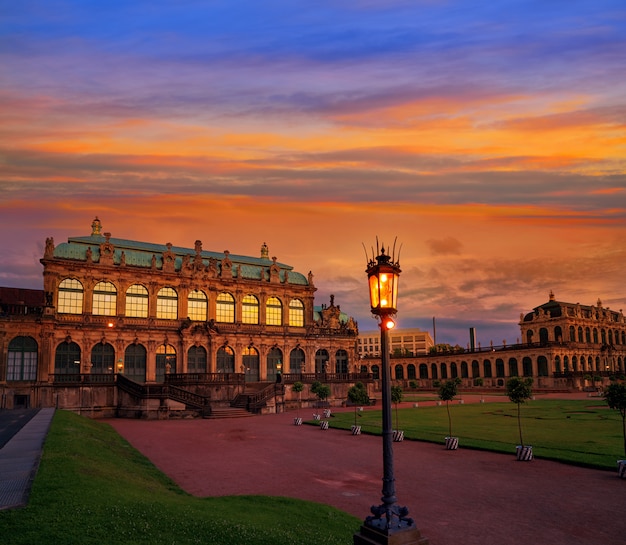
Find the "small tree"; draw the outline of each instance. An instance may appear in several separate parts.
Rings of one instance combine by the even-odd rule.
[[[395,385],[391,387],[391,401],[395,404],[396,414],[396,429],[399,429],[398,418],[398,404],[402,401],[403,397],[403,391],[401,386]]]
[[[626,385],[621,383],[612,383],[605,388],[604,395],[606,401],[610,408],[618,411],[622,418],[622,427],[624,443],[624,453],[626,457]]]
[[[507,381],[506,386],[507,394],[511,402],[516,403],[517,405],[517,415],[520,444],[524,448],[524,444],[522,435],[521,418],[521,411],[520,406],[532,397],[532,387],[533,379],[529,378],[523,379],[519,377],[512,377]]]
[[[331,390],[329,386],[325,385],[318,381],[316,381],[311,385],[311,390],[318,398],[320,402],[324,401],[330,396]]]
[[[456,379],[448,380],[445,382],[440,384],[438,392],[438,395],[441,400],[446,402],[446,406],[449,424],[449,437],[452,437],[452,432],[451,417],[449,407],[449,402],[453,400],[456,396],[458,391],[458,386],[461,380],[457,378]]]
[[[302,392],[304,388],[304,384],[302,382],[298,381],[294,383],[293,382],[292,389],[293,391],[298,393],[299,394],[298,399],[298,405],[297,416],[299,417],[300,410],[301,406],[301,392]]]
[[[364,405],[369,404],[369,397],[366,388],[362,382],[358,382],[348,390],[347,395],[350,402],[354,405],[355,419],[355,427],[357,422],[357,405]]]

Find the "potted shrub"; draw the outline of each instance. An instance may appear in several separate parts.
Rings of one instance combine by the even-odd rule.
[[[449,426],[449,433],[445,440],[445,445],[447,450],[456,450],[458,447],[458,437],[452,437],[452,431],[451,416],[449,406],[450,401],[454,400],[458,392],[458,386],[461,381],[457,378],[456,378],[440,384],[438,392],[439,398],[446,403]]]
[[[296,426],[302,426],[302,418],[300,417],[301,399],[301,393],[304,389],[304,385],[301,381],[296,381],[292,386],[292,391],[298,393],[298,402],[297,417],[293,419]]]
[[[531,461],[533,456],[532,450],[532,446],[524,445],[522,433],[521,418],[521,404],[532,398],[532,387],[533,379],[529,378],[523,379],[519,377],[512,377],[507,381],[506,386],[507,394],[511,402],[517,403],[517,413],[518,427],[520,442],[516,449],[517,453],[517,460],[524,461]]]
[[[366,388],[362,382],[357,382],[355,385],[348,389],[347,395],[349,400],[354,406],[354,424],[351,428],[352,435],[359,435],[361,432],[361,426],[357,424],[357,416],[362,416],[357,411],[357,407],[360,405],[364,405],[369,404],[369,397]]]
[[[604,395],[606,401],[610,408],[618,411],[622,418],[622,427],[624,446],[624,454],[626,458],[626,384],[614,382],[605,388]],[[618,476],[621,478],[626,478],[626,459],[617,461],[618,467]]]
[[[398,442],[403,441],[404,436],[404,432],[401,430],[399,430],[398,415],[398,405],[402,400],[403,396],[403,392],[401,386],[395,385],[391,387],[391,401],[395,404],[396,422],[396,429],[392,431],[393,441]]]

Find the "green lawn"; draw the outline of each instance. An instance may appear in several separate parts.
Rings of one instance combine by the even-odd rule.
[[[361,521],[332,507],[295,499],[258,496],[242,496],[219,498],[195,498],[182,491],[116,433],[109,425],[78,416],[70,412],[56,411],[45,445],[42,461],[26,508],[0,512],[0,542],[4,545],[26,545],[56,543],[67,545],[201,544],[205,545],[246,544],[288,545],[313,543],[328,544],[352,543],[352,534],[360,527]]]
[[[615,470],[617,459],[624,459],[621,415],[609,409],[602,399],[590,400],[533,400],[521,406],[523,438],[525,444],[533,446],[533,453],[536,457],[596,468]],[[460,405],[457,400],[450,405],[452,424],[452,434],[459,437],[459,448],[474,448],[514,454],[519,441],[517,421],[517,406],[510,402]],[[448,435],[448,418],[445,404],[438,406],[398,409],[392,408],[394,429],[398,415],[399,429],[404,430],[406,439],[444,443],[444,437]],[[357,419],[364,433],[380,434],[381,429],[381,411],[366,410]],[[354,412],[343,412],[330,419],[330,427],[349,429],[355,420]]]

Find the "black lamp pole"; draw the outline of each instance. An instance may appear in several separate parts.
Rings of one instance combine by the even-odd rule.
[[[395,487],[391,398],[391,380],[388,343],[388,332],[395,324],[392,318],[396,314],[397,293],[400,270],[399,260],[395,261],[395,245],[391,256],[386,254],[383,246],[378,256],[369,258],[367,272],[370,291],[371,312],[378,317],[381,331],[382,398],[383,481],[381,504],[370,508],[372,514],[365,519],[359,532],[354,535],[354,545],[371,545],[375,544],[400,545],[428,545],[428,539],[422,537],[412,518],[408,517],[408,507],[398,507]]]

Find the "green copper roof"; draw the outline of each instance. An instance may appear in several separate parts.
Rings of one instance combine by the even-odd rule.
[[[196,255],[195,249],[151,243],[114,238],[110,237],[108,241],[114,247],[113,262],[117,265],[121,264],[123,252],[126,265],[138,267],[151,268],[154,255],[156,269],[162,269],[163,254],[170,251],[175,255],[175,268],[177,272],[182,268],[184,256],[189,256],[191,263]],[[86,261],[88,249],[91,249],[92,260],[97,263],[100,258],[100,245],[106,242],[105,236],[98,234],[93,234],[89,236],[68,238],[68,243],[62,243],[54,248],[54,258]],[[238,272],[242,278],[260,280],[262,273],[267,280],[269,273],[269,268],[274,262],[267,257],[256,258],[248,256],[235,255],[229,253],[228,257],[232,263],[233,276],[237,276]],[[280,269],[280,279],[284,282],[286,277],[289,284],[308,285],[308,280],[303,274],[293,271],[293,267],[282,263],[275,263]],[[226,257],[224,252],[201,251],[200,255],[204,266],[208,266],[211,260],[215,260],[216,265],[220,268],[222,260]]]

